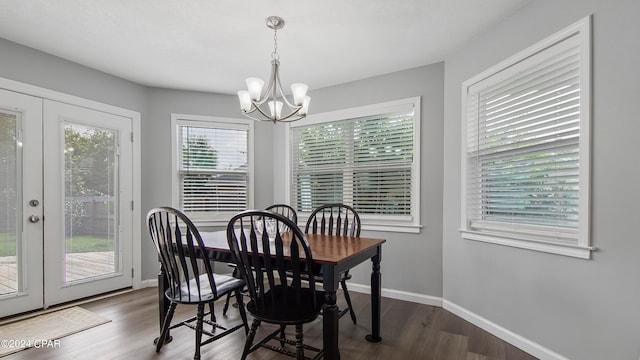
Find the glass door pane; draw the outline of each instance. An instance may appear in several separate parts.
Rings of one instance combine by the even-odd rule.
[[[21,171],[22,158],[21,143],[19,138],[20,120],[17,114],[13,114],[1,109],[0,114],[0,166],[1,170],[0,183],[0,296],[16,293],[21,290],[21,285],[18,262],[20,258],[22,226]]]
[[[81,124],[65,122],[64,129],[64,183],[65,194],[64,198],[65,236],[65,284],[111,275],[119,271],[119,262],[116,254],[119,254],[118,224],[119,214],[117,181],[118,177],[117,154],[118,148],[117,144],[118,132]]]
[[[45,185],[44,198],[45,207],[44,212],[44,251],[45,307],[122,288],[132,286],[132,210],[131,173],[132,142],[128,141],[131,133],[131,119],[110,113],[44,99],[43,106],[43,152]]]

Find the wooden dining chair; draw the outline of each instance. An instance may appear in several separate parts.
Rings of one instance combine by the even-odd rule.
[[[196,227],[187,216],[178,210],[168,207],[161,207],[150,210],[147,215],[147,222],[151,238],[155,246],[169,286],[163,295],[170,301],[170,306],[162,325],[160,336],[156,341],[156,352],[159,352],[166,341],[170,330],[180,326],[186,326],[195,330],[195,350],[194,359],[200,359],[200,347],[242,328],[248,331],[248,325],[241,291],[245,284],[244,280],[229,276],[214,274],[210,263],[203,252],[204,246],[200,233]],[[214,311],[214,301],[231,292],[235,293],[242,322],[232,327],[228,328],[216,322]],[[173,325],[171,323],[177,304],[197,305],[196,315]],[[205,304],[209,304],[211,319],[205,319]],[[212,331],[205,330],[204,323],[212,326]],[[203,333],[207,338],[202,341]],[[216,329],[223,330],[215,334]]]
[[[285,204],[274,204],[265,208],[265,210],[273,212],[278,213],[293,221],[293,222],[297,224],[297,213],[295,209],[289,205]]]
[[[343,204],[327,204],[318,207],[312,211],[306,223],[305,229],[305,233],[312,234],[319,234],[358,237],[360,236],[361,226],[360,218],[357,212],[353,207]],[[344,316],[348,311],[354,324],[357,322],[355,311],[354,311],[346,283],[351,277],[348,270],[340,275],[340,282],[347,304],[347,308],[340,310],[340,317]],[[316,270],[316,281],[321,283],[322,279],[321,267]]]
[[[254,318],[245,343],[242,359],[246,358],[249,353],[263,347],[305,360],[304,350],[316,351],[315,360],[323,356],[322,350],[303,343],[303,325],[317,319],[325,302],[325,292],[316,289],[315,278],[307,271],[314,268],[312,252],[304,235],[295,223],[281,214],[265,211],[250,210],[238,214],[229,221],[227,228],[227,240],[239,273],[246,283],[250,300],[246,306],[247,310]],[[279,325],[279,329],[269,333],[262,339],[254,343],[257,330],[262,322]],[[295,340],[286,338],[284,330],[288,325],[295,326]],[[295,345],[294,352],[286,345]],[[281,346],[272,345],[274,341]],[[270,222],[275,226],[268,226]]]
[[[273,204],[265,208],[266,211],[268,211],[280,214],[291,220],[297,224],[297,214],[295,209],[289,205],[285,204]],[[230,299],[234,293],[228,293],[223,310],[223,314],[227,313],[230,302]],[[234,276],[235,274],[235,268],[234,270]]]

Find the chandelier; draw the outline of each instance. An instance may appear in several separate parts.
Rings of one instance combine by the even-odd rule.
[[[263,92],[264,80],[255,77],[247,78],[246,82],[248,90],[244,91],[238,91],[238,95],[242,112],[246,116],[254,120],[278,122],[288,122],[298,120],[305,117],[307,115],[310,97],[306,95],[308,88],[307,84],[299,83],[295,83],[291,85],[291,90],[293,99],[292,103],[285,97],[280,79],[279,72],[280,63],[277,48],[277,30],[283,28],[285,23],[283,19],[277,16],[271,16],[265,19],[267,27],[274,30],[274,50],[271,55],[272,59],[272,70],[268,85]],[[288,115],[282,112],[285,103],[288,109]],[[266,102],[267,106],[263,106]]]

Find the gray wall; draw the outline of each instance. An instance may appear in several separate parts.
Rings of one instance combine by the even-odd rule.
[[[637,235],[640,167],[635,146],[640,129],[638,118],[637,96],[640,92],[640,20],[640,0],[537,0],[483,34],[445,59],[444,178],[443,227],[444,298],[511,331],[570,359],[638,359],[640,352],[640,262],[638,258],[640,247]],[[599,249],[589,261],[461,239],[458,229],[460,225],[461,83],[469,78],[567,26],[593,13],[592,242]]]
[[[233,119],[241,118],[237,96],[152,88],[149,92],[149,115],[142,124],[142,198],[143,215],[152,208],[171,204],[171,113],[210,116]],[[269,123],[255,123],[255,158],[254,165],[255,193],[254,204],[256,208],[264,207],[272,202],[273,174],[272,165],[273,159],[270,155],[272,151],[272,128]],[[146,233],[146,224],[143,228],[142,266],[143,268],[142,279],[154,279],[158,271],[157,257]]]
[[[129,81],[110,75],[92,69],[0,38],[0,77],[9,79],[76,96],[139,112],[144,120],[146,111],[147,95],[147,88]]]
[[[440,298],[442,294],[442,228],[442,176],[443,142],[442,138],[444,63],[430,65],[317,90],[310,92],[312,99],[309,112],[320,113],[412,97],[421,96],[421,197],[420,201],[421,211],[420,223],[423,227],[419,234],[363,231],[362,236],[387,239],[382,251],[382,279],[383,287],[392,290]],[[354,270],[352,283],[368,285],[370,280],[371,263],[364,263]],[[274,158],[284,158],[284,143],[283,126],[274,135]],[[276,179],[274,191],[276,201],[284,201],[284,185],[278,179],[279,174],[284,174],[284,170],[277,170],[274,175]],[[277,169],[282,169],[283,164],[276,164]]]

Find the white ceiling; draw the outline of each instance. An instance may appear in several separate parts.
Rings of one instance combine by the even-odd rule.
[[[245,87],[244,78],[252,76],[268,78],[273,47],[273,31],[265,26],[265,18],[273,14],[284,18],[286,25],[278,34],[278,48],[281,64],[281,79],[286,88],[291,82],[305,82],[313,89],[351,81],[441,61],[451,51],[514,12],[530,0],[327,0],[321,1],[281,0],[0,0],[0,37],[148,86],[234,94]]]

